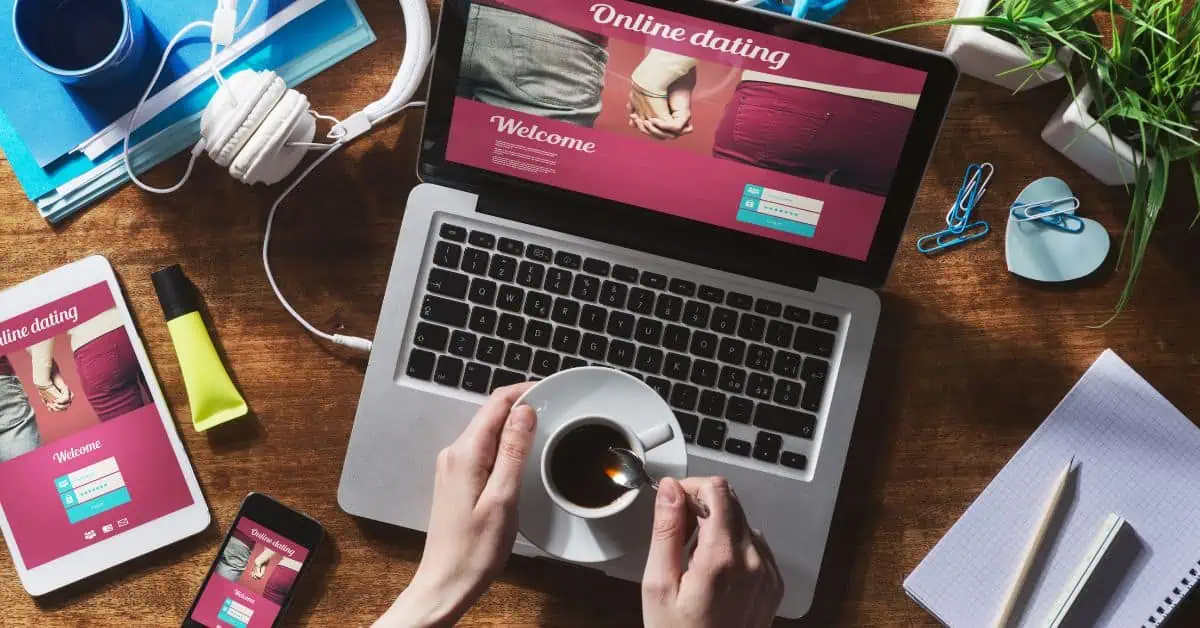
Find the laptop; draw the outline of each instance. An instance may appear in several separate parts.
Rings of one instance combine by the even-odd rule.
[[[409,197],[340,483],[339,504],[348,513],[424,532],[429,515],[436,453],[457,438],[490,390],[588,364],[620,369],[644,381],[670,404],[688,444],[689,475],[728,477],[753,522],[769,539],[787,585],[780,616],[802,617],[812,604],[880,312],[877,290],[885,282],[959,75],[952,61],[940,54],[724,3],[695,0],[452,0],[443,4],[419,163],[420,184]],[[594,566],[615,577],[638,581],[645,553]],[[538,557],[538,549],[518,538],[516,553]]]

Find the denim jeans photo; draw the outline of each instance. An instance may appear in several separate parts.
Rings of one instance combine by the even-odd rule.
[[[26,393],[17,377],[9,375],[0,375],[0,464],[34,450],[40,446],[40,434],[36,423],[34,410]]]

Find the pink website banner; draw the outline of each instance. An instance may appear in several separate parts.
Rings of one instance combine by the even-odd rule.
[[[484,3],[532,15],[566,27],[591,32],[737,68],[753,70],[800,80],[835,84],[851,88],[919,95],[923,90],[927,75],[921,71],[774,36],[740,29],[620,0],[488,0]]]
[[[672,149],[669,145],[652,143],[638,138],[611,134],[459,98],[455,102],[446,158],[451,161],[719,226],[859,260],[866,260],[884,205],[882,197],[708,156]],[[802,237],[736,220],[747,184],[822,201],[819,226],[812,237]]]
[[[236,528],[251,538],[257,543],[262,543],[282,556],[290,558],[298,562],[302,562],[307,558],[309,550],[272,530],[245,517],[239,519]]]
[[[16,317],[0,322],[0,354],[10,353],[35,344],[66,331],[114,307],[115,303],[108,284],[102,282],[60,299]]]
[[[192,505],[191,494],[180,470],[156,406],[148,405],[135,411],[37,449],[0,465],[0,497],[15,541],[27,568],[33,568]],[[94,481],[121,481],[130,498],[128,502],[74,523],[69,520],[66,503],[56,486],[56,480],[88,468],[104,468],[99,473],[111,472],[115,461],[116,472]],[[79,491],[88,491],[85,484]]]
[[[256,628],[272,626],[282,609],[279,605],[232,582],[214,572],[206,584],[203,592],[190,618],[213,628]],[[223,615],[244,615],[245,611],[229,613],[229,607],[234,604],[240,605],[250,612],[250,621],[236,624],[219,618]]]

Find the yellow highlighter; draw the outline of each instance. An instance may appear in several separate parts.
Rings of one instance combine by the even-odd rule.
[[[181,367],[195,429],[200,433],[248,414],[248,407],[233,383],[217,352],[199,311],[199,300],[196,290],[177,264],[152,273],[152,278]]]

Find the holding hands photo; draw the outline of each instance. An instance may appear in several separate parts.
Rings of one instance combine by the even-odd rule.
[[[696,82],[696,72],[693,67],[688,73],[671,83],[665,90],[666,96],[661,96],[635,82],[632,83],[627,108],[629,115],[629,126],[635,128],[648,137],[660,140],[673,140],[693,132],[691,104]]]

